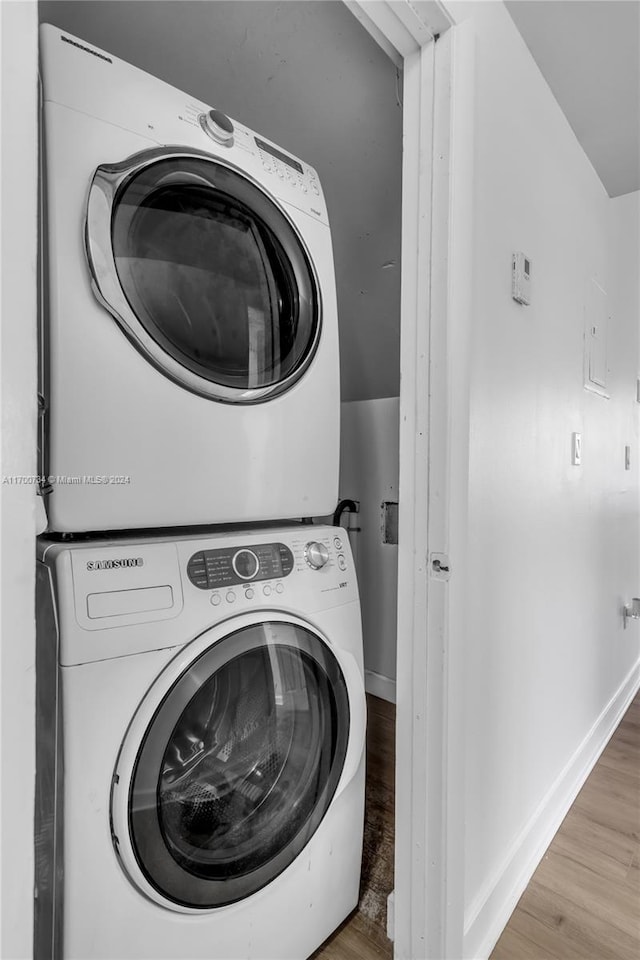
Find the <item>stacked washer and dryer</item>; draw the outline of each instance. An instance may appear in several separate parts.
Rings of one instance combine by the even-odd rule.
[[[303,960],[333,931],[357,903],[363,827],[365,712],[359,599],[349,541],[340,527],[310,525],[310,518],[330,514],[336,506],[339,446],[338,329],[331,237],[322,190],[314,169],[228,116],[59,29],[44,24],[40,31],[43,108],[43,319],[41,335],[41,456],[48,529],[38,548],[37,748],[35,950],[36,959],[177,958]]]

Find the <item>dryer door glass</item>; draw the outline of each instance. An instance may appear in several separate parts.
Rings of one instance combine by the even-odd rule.
[[[173,157],[145,165],[123,182],[114,199],[111,226],[113,255],[119,283],[133,316],[162,352],[155,355],[156,364],[163,353],[201,381],[221,387],[217,399],[230,400],[263,399],[284,390],[300,376],[310,361],[318,341],[320,319],[317,286],[310,262],[298,233],[280,208],[253,182],[228,167],[197,157]],[[216,398],[215,388],[208,388],[209,394]]]
[[[348,692],[340,667],[327,645],[312,632],[294,624],[274,621],[242,629],[213,645],[185,671],[164,698],[144,738],[137,757],[129,799],[130,831],[137,860],[150,883],[166,898],[184,906],[208,909],[245,898],[271,881],[295,859],[317,829],[334,795],[346,756],[349,728]]]

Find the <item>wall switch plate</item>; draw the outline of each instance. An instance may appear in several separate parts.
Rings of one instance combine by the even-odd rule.
[[[631,470],[631,449],[630,445],[625,445],[625,470]]]
[[[582,459],[582,441],[581,434],[574,432],[572,435],[572,465],[581,465]]]

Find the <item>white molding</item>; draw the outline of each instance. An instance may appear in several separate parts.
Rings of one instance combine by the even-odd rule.
[[[432,36],[439,36],[443,34],[451,27],[456,25],[456,21],[451,12],[448,8],[448,4],[442,0],[408,0],[408,4],[420,19],[428,28]]]
[[[455,21],[444,0],[391,0],[384,2],[377,0],[342,0],[345,4],[398,68],[402,69],[405,58],[433,40],[434,36],[439,36],[455,25]]]
[[[427,732],[425,712],[427,665],[427,584],[426,558],[428,551],[427,497],[429,474],[428,424],[429,420],[429,316],[431,245],[431,218],[434,43],[404,59],[402,260],[401,307],[401,369],[399,455],[399,521],[397,617],[396,810],[394,957],[398,960],[426,957],[425,927],[435,913],[426,898]],[[431,736],[442,730],[442,719]]]
[[[440,29],[432,29],[424,15],[437,9],[438,5],[431,3],[425,3],[425,7],[432,9],[419,11],[420,4],[406,0],[406,2],[396,2],[393,7],[396,16],[421,47],[433,40],[434,35],[440,33]]]
[[[392,679],[381,675],[373,671],[365,670],[365,691],[390,703],[396,703],[396,682]]]
[[[463,916],[462,795],[461,725],[458,706],[451,714],[451,692],[460,686],[457,659],[448,673],[450,594],[446,583],[431,581],[428,558],[433,551],[446,551],[451,516],[460,506],[455,543],[459,546],[466,536],[466,511],[459,501],[464,484],[456,475],[468,455],[468,431],[464,430],[464,392],[455,389],[448,350],[452,319],[449,312],[450,266],[465,245],[460,236],[451,248],[451,181],[464,167],[451,168],[452,92],[453,19],[441,1],[418,3],[405,0],[362,2],[359,9],[376,27],[369,32],[380,42],[379,34],[401,54],[404,74],[400,438],[397,658],[396,773],[396,818],[394,950],[395,960],[438,960],[461,955]],[[457,304],[458,324],[465,310],[464,297]],[[454,617],[459,647],[462,619]],[[454,456],[449,442],[455,429]]]
[[[379,27],[378,22],[374,22],[368,11],[369,4],[360,0],[343,0],[346,6],[392,61],[401,70],[403,66],[403,56],[389,40],[384,30]]]
[[[404,10],[410,6],[407,0],[356,0],[346,0],[347,5],[377,42],[382,46],[397,66],[402,67],[403,59],[418,51],[424,41],[421,36],[424,31],[424,23],[411,11]],[[433,39],[429,33],[428,40]]]
[[[395,892],[393,889],[387,898],[387,913],[386,934],[388,939],[392,942],[395,940],[394,921],[395,901]]]
[[[517,903],[572,804],[640,686],[640,661],[638,661],[610,700],[510,847],[506,856],[498,868],[488,879],[469,907],[465,920],[464,957],[483,960],[489,956]]]
[[[447,879],[444,951],[446,957],[462,957],[464,902],[465,841],[465,726],[468,583],[467,579],[469,472],[471,334],[473,318],[472,286],[468,279],[474,244],[475,36],[473,24],[467,20],[448,35],[452,46],[451,90],[450,199],[447,349],[447,400],[449,432],[447,483],[449,490],[448,545],[451,574],[448,586],[448,644],[446,659],[444,702],[446,716],[445,739],[445,775],[443,779],[445,818],[444,836]]]
[[[0,29],[2,96],[2,272],[0,381],[2,418],[1,457],[3,476],[32,476],[36,474],[37,374],[38,58],[37,4],[30,2],[0,2]],[[0,514],[2,529],[0,646],[2,787],[0,832],[2,836],[0,956],[9,958],[30,957],[33,953],[35,741],[35,506],[37,499],[34,484],[0,486]]]

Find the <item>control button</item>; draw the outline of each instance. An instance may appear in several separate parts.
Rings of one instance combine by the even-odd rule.
[[[305,548],[304,557],[308,565],[314,569],[320,569],[329,561],[329,552],[327,548],[324,544],[317,542],[308,542]]]
[[[218,110],[213,109],[204,114],[200,115],[199,120],[201,127],[210,138],[217,142],[225,146],[232,146],[233,142],[234,127],[232,122],[225,114]]]
[[[284,179],[284,173],[281,169],[277,169],[277,173],[280,179]]]
[[[263,586],[263,592],[264,596],[270,596],[272,591],[271,585],[267,584]]]
[[[228,591],[226,595],[226,598],[227,602],[231,603],[235,602],[236,596],[234,592],[232,591]]]
[[[278,594],[282,594],[284,591],[284,585],[281,583],[277,583],[275,589]]]
[[[263,167],[266,171],[270,172],[271,171],[271,167],[270,164],[265,161],[263,161]]]
[[[338,537],[334,537],[334,545],[336,549],[341,550],[342,548],[342,542],[340,538]]]
[[[259,561],[257,556],[252,550],[246,549],[240,549],[234,555],[232,561],[232,566],[237,576],[244,580],[250,580],[254,579],[259,570]]]
[[[308,191],[307,187],[303,185],[302,188],[302,192],[306,194]]]
[[[316,183],[312,183],[311,185],[312,189],[316,195],[319,195],[320,192],[318,187]]]
[[[245,597],[248,599],[253,599],[254,595],[254,590],[251,588],[249,588],[245,590]]]
[[[220,594],[215,593],[211,595],[210,599],[210,603],[215,606],[218,606],[221,602],[221,598]]]
[[[308,168],[308,173],[310,178],[314,180],[316,179],[316,175],[315,171],[311,168]]]
[[[347,567],[346,559],[345,559],[344,555],[340,554],[337,559],[339,569],[344,571]]]

